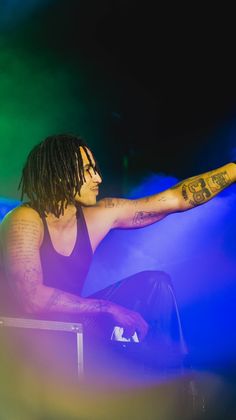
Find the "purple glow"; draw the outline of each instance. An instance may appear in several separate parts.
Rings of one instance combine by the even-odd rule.
[[[179,306],[185,325],[185,330],[191,344],[197,347],[197,352],[202,352],[201,359],[227,356],[231,357],[236,349],[236,340],[232,331],[235,314],[229,314],[229,305],[233,306],[233,302],[229,302],[228,295],[233,299],[236,289],[235,283],[236,263],[235,235],[236,231],[235,215],[236,187],[232,185],[208,203],[186,212],[174,214],[157,223],[143,229],[116,230],[111,232],[100,245],[96,252],[84,290],[84,295],[92,293],[134,273],[144,270],[161,270],[167,272],[171,277],[174,285]],[[161,191],[176,183],[177,179],[161,175],[153,175],[129,195],[131,199],[152,194]],[[219,332],[219,322],[222,326]]]

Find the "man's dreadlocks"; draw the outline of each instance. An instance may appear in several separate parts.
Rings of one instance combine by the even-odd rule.
[[[76,204],[75,195],[80,192],[81,186],[85,181],[82,158],[80,148],[82,147],[92,167],[94,166],[88,153],[88,147],[82,138],[69,134],[60,134],[47,137],[46,139],[34,147],[28,156],[22,172],[21,180],[18,189],[21,189],[21,201],[26,193],[30,201],[30,205],[37,210],[42,216],[49,212],[54,214],[57,217],[64,214],[64,209],[69,204]],[[94,170],[101,174],[96,163]]]

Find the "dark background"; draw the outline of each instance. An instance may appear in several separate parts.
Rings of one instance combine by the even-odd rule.
[[[90,112],[90,124],[103,132],[98,146],[95,139],[88,138],[88,143],[93,145],[103,170],[106,183],[104,193],[114,192],[120,194],[128,192],[131,187],[151,172],[162,172],[182,178],[216,167],[230,160],[232,144],[227,144],[222,133],[222,128],[231,122],[235,113],[235,87],[234,46],[235,34],[234,25],[231,21],[232,11],[216,7],[178,4],[147,2],[143,3],[130,0],[115,2],[104,0],[98,2],[90,1],[47,1],[44,8],[34,10],[24,24],[15,23],[8,30],[9,39],[22,44],[28,49],[40,54],[57,57],[75,72],[83,66],[88,82],[84,95],[93,100],[98,97],[96,105]],[[79,95],[74,82],[74,96]]]
[[[129,0],[117,2],[102,1],[98,3],[70,1],[70,8],[65,1],[59,1],[41,18],[48,47],[59,48],[62,54],[72,56],[76,60],[77,54],[89,62],[97,72],[90,75],[92,83],[104,78],[109,86],[113,84],[114,92],[110,99],[113,110],[105,122],[108,132],[106,142],[113,159],[127,153],[131,172],[154,171],[164,171],[182,177],[192,173],[198,169],[198,165],[207,169],[207,160],[212,160],[211,164],[221,164],[228,155],[223,146],[217,148],[221,152],[215,157],[215,131],[234,116],[235,108],[235,87],[234,58],[234,30],[230,23],[230,9],[224,13],[222,9],[191,6],[165,4],[159,4],[149,1],[142,3]]]

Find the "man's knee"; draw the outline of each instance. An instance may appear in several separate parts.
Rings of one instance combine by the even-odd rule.
[[[148,283],[149,283],[150,287],[151,287],[172,288],[174,288],[173,287],[170,275],[167,273],[163,271],[155,270],[150,270],[148,271],[143,271],[142,273]]]

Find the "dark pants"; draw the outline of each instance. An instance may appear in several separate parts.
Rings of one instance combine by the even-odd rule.
[[[165,334],[172,334],[173,324],[173,317],[175,313],[175,307],[173,299],[173,289],[170,276],[164,272],[160,271],[143,271],[128,277],[89,296],[91,298],[108,300],[132,310],[139,312],[148,323],[151,330],[155,329],[156,331]],[[113,325],[114,327],[114,321],[112,321]]]
[[[170,353],[173,355],[173,349],[178,349],[178,357],[186,355],[186,347],[184,342],[178,309],[172,284],[170,277],[167,273],[160,271],[143,271],[128,277],[89,296],[88,298],[105,299],[140,313],[149,325],[149,330],[145,340],[141,343],[117,343],[126,355],[129,351],[135,353],[139,352],[139,357],[149,359],[152,363],[157,359],[163,361],[168,358]],[[115,325],[115,321],[110,317],[102,316],[94,321],[91,327],[88,335],[94,339],[94,330],[96,336],[100,335],[106,343],[110,342],[112,331]]]

